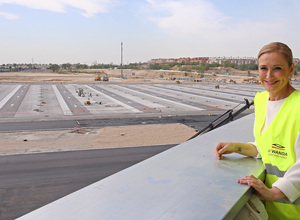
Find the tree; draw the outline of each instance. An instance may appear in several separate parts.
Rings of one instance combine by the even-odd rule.
[[[62,64],[62,68],[65,69],[71,69],[71,66],[73,66],[69,63],[64,63],[66,64]]]
[[[60,66],[56,64],[51,64],[50,68],[53,72],[57,72],[60,68]]]
[[[201,74],[202,73],[203,73],[203,75],[206,69],[204,65],[201,65],[199,69]]]

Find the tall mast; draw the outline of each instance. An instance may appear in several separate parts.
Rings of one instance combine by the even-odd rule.
[[[123,78],[123,42],[121,42],[121,78]]]

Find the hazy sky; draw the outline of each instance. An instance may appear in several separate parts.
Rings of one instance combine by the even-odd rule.
[[[133,62],[144,62],[154,58],[168,58],[212,56],[255,57],[262,45],[275,41],[281,41],[289,45],[294,53],[294,57],[300,57],[300,0],[173,0],[0,0],[0,64],[15,63],[38,63],[44,64],[55,63],[85,63],[89,65],[95,62],[121,64],[121,42],[123,42],[123,60],[125,64]]]

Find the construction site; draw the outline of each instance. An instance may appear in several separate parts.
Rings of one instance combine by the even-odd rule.
[[[1,178],[6,180],[2,182],[0,217],[4,219],[14,219],[86,186],[157,154],[161,157],[159,153],[172,148],[182,150],[181,155],[185,155],[189,147],[196,147],[206,143],[197,139],[189,140],[205,127],[211,127],[210,123],[226,112],[236,111],[245,105],[245,100],[252,102],[257,91],[264,91],[263,87],[253,80],[247,80],[247,76],[218,76],[208,75],[200,81],[191,80],[189,77],[179,76],[164,78],[137,78],[129,77],[125,79],[109,73],[94,73],[79,73],[70,75],[47,73],[28,73],[21,76],[17,73],[0,75],[0,127],[1,131],[0,152],[3,170]],[[169,183],[160,179],[154,173],[144,177],[151,184]],[[201,156],[201,163],[210,158],[210,151]],[[253,107],[249,107],[242,115],[253,114]],[[20,166],[18,175],[9,175],[15,172],[15,166]],[[108,169],[98,174],[99,170],[102,166]],[[294,85],[298,90],[300,86],[295,79]],[[251,125],[247,122],[247,129],[251,131]],[[135,71],[134,77],[139,76],[139,72]],[[229,210],[230,204],[225,209],[225,213]],[[101,164],[105,161],[109,161],[107,165]],[[206,146],[215,145],[215,143],[210,143]],[[39,168],[35,167],[38,160]],[[125,179],[131,175],[125,174]],[[227,132],[221,131],[218,135]],[[213,142],[218,140],[210,138]],[[190,145],[184,143],[195,143]],[[6,171],[12,169],[11,173]]]

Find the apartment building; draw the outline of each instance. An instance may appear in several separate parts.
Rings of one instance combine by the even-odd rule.
[[[208,63],[215,63],[222,64],[226,62],[227,62],[231,64],[235,64],[239,65],[246,64],[257,64],[257,58],[249,57],[244,57],[240,58],[240,57],[235,58],[231,57],[210,57]]]
[[[194,62],[203,63],[208,63],[209,57],[197,57],[193,58],[187,57],[185,58],[166,58],[150,59],[152,60],[148,61],[148,64],[160,64],[177,63],[183,63],[181,62],[190,63]]]
[[[234,58],[232,57],[195,57],[193,58],[187,57],[185,58],[166,58],[150,59],[152,60],[148,61],[148,64],[159,64],[178,63],[183,63],[181,62],[190,63],[194,63],[192,62],[201,63],[208,63],[210,64],[215,63],[222,64],[225,62],[227,62],[231,64],[235,64],[239,65],[246,64],[257,64],[257,60],[256,58],[248,57],[239,58],[241,57]]]

